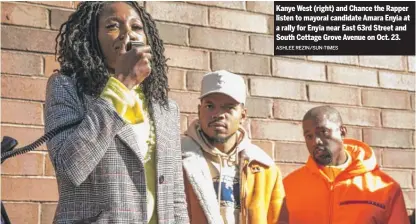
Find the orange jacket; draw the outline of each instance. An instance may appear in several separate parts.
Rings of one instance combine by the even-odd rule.
[[[332,183],[310,156],[306,165],[288,175],[284,180],[284,184],[286,195],[286,200],[290,224],[325,224],[329,223],[344,224],[408,224],[409,220],[405,206],[403,195],[400,186],[393,179],[382,171],[380,169],[376,162],[375,156],[372,149],[364,143],[353,139],[344,139],[344,147],[346,151],[350,153],[352,161],[350,165],[337,176]]]
[[[278,220],[284,196],[284,190],[281,173],[279,169],[274,162],[265,152],[255,145],[245,136],[243,141],[238,144],[239,157],[240,163],[240,180],[241,220],[240,224],[275,224]],[[188,209],[191,224],[220,224],[224,223],[220,214],[220,208],[215,193],[205,157],[201,147],[208,147],[200,138],[195,129],[195,121],[186,132],[186,136],[182,138],[183,162],[184,171],[185,191],[187,199]]]

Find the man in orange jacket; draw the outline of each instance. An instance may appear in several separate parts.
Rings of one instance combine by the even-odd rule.
[[[273,224],[277,223],[284,195],[284,189],[280,171],[273,161],[265,152],[250,141],[248,134],[241,125],[247,116],[245,107],[246,97],[246,86],[244,80],[241,76],[222,70],[206,74],[202,80],[201,103],[198,107],[198,119],[191,124],[186,132],[182,141],[183,161],[185,186],[190,224]]]
[[[399,184],[381,170],[377,164],[373,150],[366,144],[357,140],[346,139],[347,129],[343,124],[339,112],[333,108],[328,106],[314,107],[306,113],[303,119],[303,133],[310,156],[306,164],[286,177],[284,183],[289,220],[291,224],[303,224],[307,223],[318,224],[325,223],[348,224],[405,224],[409,223],[402,192]]]

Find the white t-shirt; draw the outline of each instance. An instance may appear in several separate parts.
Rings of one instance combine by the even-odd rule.
[[[225,224],[239,224],[240,212],[241,205],[240,202],[240,176],[239,169],[238,165],[232,164],[223,159],[223,166],[220,168],[220,161],[216,159],[212,160],[206,158],[212,178],[214,189],[217,195],[217,201],[220,196],[220,212]],[[221,177],[220,174],[220,170],[221,168]],[[221,182],[221,188],[220,185],[220,180]]]

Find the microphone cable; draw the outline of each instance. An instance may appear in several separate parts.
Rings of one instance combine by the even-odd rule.
[[[57,134],[63,131],[76,125],[80,124],[83,119],[79,119],[72,123],[59,127],[56,128],[48,132],[44,135],[32,143],[24,147],[13,150],[8,149],[8,150],[1,149],[4,150],[1,154],[1,163],[3,163],[6,159],[32,151],[40,146],[44,143],[48,141]],[[13,149],[17,142],[16,140],[7,136],[4,137],[7,137],[7,140],[12,141],[14,140],[15,144],[15,145],[10,148]],[[6,139],[3,139],[2,144],[3,146],[3,141]]]

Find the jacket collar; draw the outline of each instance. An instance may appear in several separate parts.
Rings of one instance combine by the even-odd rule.
[[[240,126],[239,131],[238,129],[240,135],[243,135],[243,138],[237,146],[237,151],[240,155],[240,159],[247,160],[249,163],[255,161],[265,166],[269,167],[273,165],[274,163],[273,159],[269,156],[260,148],[252,143],[247,134],[244,128]],[[188,137],[192,138],[203,150],[208,152],[213,150],[211,145],[206,144],[202,137],[199,133],[200,126],[199,125],[199,120],[194,120],[188,129],[185,133]]]
[[[378,164],[377,164],[375,155],[371,147],[364,143],[360,141],[353,139],[344,139],[343,142],[344,148],[351,156],[351,162],[349,166],[339,175],[341,179],[345,179],[372,171],[379,168]],[[314,173],[323,174],[316,163],[310,155],[305,166]]]
[[[153,115],[152,117],[155,130],[156,140],[157,144],[156,145],[156,161],[160,161],[162,156],[164,156],[164,151],[167,147],[165,144],[168,142],[167,137],[163,132],[166,128],[166,122],[170,122],[167,119],[169,116],[161,106],[161,105],[154,103],[152,105]],[[131,125],[126,124],[121,130],[120,132],[116,134],[124,144],[126,144],[144,164],[144,157],[141,152],[139,145],[136,140],[135,135],[136,135]],[[156,170],[160,170],[163,168],[158,166]]]
[[[212,180],[208,165],[201,150],[199,145],[195,141],[187,137],[182,138],[183,160],[183,167],[185,171],[185,174],[196,196],[209,224],[223,224],[222,217],[220,213],[220,208],[216,199],[216,194],[213,187]]]

